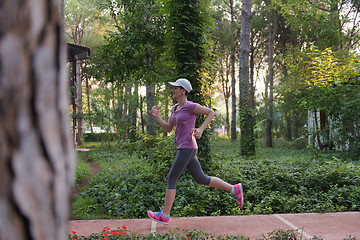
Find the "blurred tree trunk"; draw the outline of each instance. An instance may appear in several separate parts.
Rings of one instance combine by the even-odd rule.
[[[70,211],[70,196],[75,164],[74,153],[69,124],[69,111],[68,92],[66,74],[66,46],[61,19],[57,5],[57,1],[35,0],[16,1],[12,0],[2,0],[0,6],[0,159],[0,239],[5,240],[15,239],[20,240],[42,240],[46,239],[61,240],[67,239],[67,223]]]

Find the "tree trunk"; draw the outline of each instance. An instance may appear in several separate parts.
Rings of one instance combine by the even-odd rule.
[[[255,144],[253,130],[251,123],[251,114],[249,102],[249,54],[250,24],[253,14],[251,11],[251,0],[243,0],[243,5],[241,19],[240,48],[240,67],[239,71],[240,97],[240,118],[241,138],[240,136],[241,154],[244,155],[255,155]]]
[[[93,124],[91,108],[91,101],[90,97],[91,89],[91,84],[89,84],[89,78],[90,77],[86,76],[86,92],[87,98],[88,112],[88,116],[90,128],[91,133],[94,133],[93,128]]]
[[[152,135],[156,134],[155,133],[155,129],[154,124],[155,126],[155,121],[154,119],[149,112],[155,104],[155,85],[153,84],[147,84],[146,87],[146,97],[147,109],[146,113],[147,119],[146,118],[147,128],[147,134]]]
[[[127,139],[128,135],[128,127],[127,129],[128,124],[129,112],[129,107],[131,95],[131,86],[128,84],[125,85],[124,100],[122,116],[122,120],[123,132],[122,139],[125,140]]]
[[[250,47],[250,61],[249,59],[250,65],[250,78],[249,101],[250,107],[251,109],[255,109],[255,81],[254,77],[255,67],[255,58],[254,54],[255,48],[253,42],[254,42],[253,40],[254,36],[252,36],[252,40],[250,42],[251,46]],[[255,118],[254,119],[255,121]]]
[[[269,49],[268,47],[269,55],[269,92],[268,113],[267,124],[265,129],[266,147],[272,147],[273,145],[272,129],[273,117],[273,81],[274,75],[273,62],[273,58],[275,37],[277,29],[277,14],[275,10],[269,10],[267,16],[268,14],[268,19],[269,41]],[[267,6],[269,5],[267,0],[266,2],[265,0]],[[272,18],[271,13],[273,13],[273,17]]]
[[[59,240],[67,239],[67,223],[70,211],[70,196],[75,165],[74,152],[69,125],[69,111],[68,92],[66,74],[66,45],[59,10],[54,1],[38,0],[26,0],[22,1],[2,0],[0,6],[0,157],[0,240],[25,240],[29,239],[38,240],[48,239]]]
[[[82,61],[78,60],[76,62],[76,79],[77,103],[77,122],[78,120],[77,127],[77,146],[79,146],[82,144],[83,134],[83,116],[82,97],[82,86],[81,67],[81,62]]]
[[[255,102],[255,82],[254,78],[255,66],[255,53],[254,40],[254,36],[251,36],[250,43],[250,61],[249,59],[250,67],[250,77],[249,96],[249,101],[250,109],[251,109],[253,113],[255,109],[256,109]],[[256,124],[256,119],[255,114],[251,114],[251,128],[254,129]],[[251,131],[252,136],[250,137],[254,139],[255,142],[256,136],[254,131]]]
[[[77,105],[76,98],[77,100],[76,94],[77,96],[76,89],[76,79],[75,81],[76,75],[76,66],[75,62],[72,62],[72,73],[70,83],[71,102],[72,108],[72,137],[74,145],[76,146],[77,143],[76,138],[77,140],[77,120],[76,116],[77,110]]]
[[[144,99],[141,95],[140,97],[140,116],[141,126],[142,134],[146,133],[145,132],[145,126],[144,111]]]
[[[234,5],[233,0],[230,0],[230,4],[231,22],[231,31],[232,35],[231,42],[231,54],[230,58],[231,62],[231,76],[232,82],[231,86],[232,90],[231,97],[232,95],[232,109],[231,128],[231,141],[236,141],[237,138],[236,125],[237,106],[236,101],[237,101],[236,94],[236,88],[235,67],[235,32],[234,9]]]
[[[129,137],[129,138],[131,142],[135,142],[136,140],[137,116],[138,104],[139,106],[138,99],[139,83],[135,82],[134,84],[134,86],[135,84],[133,93],[131,97],[129,112],[129,118],[130,122],[128,127]]]

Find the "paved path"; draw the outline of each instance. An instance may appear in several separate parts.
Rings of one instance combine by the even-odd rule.
[[[147,235],[153,232],[164,233],[174,228],[187,229],[197,229],[207,233],[222,235],[241,235],[249,237],[252,239],[260,238],[277,229],[289,230],[293,229],[299,231],[303,237],[302,239],[310,239],[315,236],[328,240],[339,240],[347,238],[350,236],[360,240],[360,212],[345,212],[343,213],[323,213],[287,214],[265,215],[229,216],[213,217],[174,218],[172,217],[168,226],[164,226],[149,219],[100,220],[93,220],[87,221],[81,220],[69,221],[69,231],[76,231],[78,235],[88,236],[92,233],[100,233],[104,227],[108,227],[113,231],[125,225],[127,230]]]

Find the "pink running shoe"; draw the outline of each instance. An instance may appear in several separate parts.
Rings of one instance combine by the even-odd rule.
[[[242,185],[243,184],[239,183],[234,185],[235,189],[235,193],[233,194],[232,195],[238,200],[240,208],[241,207],[243,206],[243,192]]]
[[[169,217],[165,218],[163,215],[163,211],[161,209],[160,212],[154,212],[149,210],[148,212],[148,216],[153,220],[157,221],[163,224],[164,225],[168,225],[169,221]]]

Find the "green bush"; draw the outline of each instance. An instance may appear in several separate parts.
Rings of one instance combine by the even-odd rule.
[[[152,171],[156,173],[153,177],[159,180],[162,180],[166,177],[175,156],[176,150],[177,149],[176,144],[175,137],[176,136],[172,135],[165,137],[162,134],[158,136],[153,136],[144,134],[146,135],[139,135],[139,139],[134,142],[119,142],[120,148],[125,150],[131,155],[135,155],[142,160],[147,162],[148,164],[152,166]]]
[[[119,134],[115,133],[85,133],[83,134],[84,138],[84,141],[87,142],[98,142],[113,141],[119,138],[120,138]]]
[[[239,235],[223,235],[211,234],[195,229],[183,229],[181,230],[178,228],[173,229],[166,233],[154,233],[147,235],[140,234],[129,231],[126,228],[126,226],[121,226],[116,230],[112,230],[107,227],[103,229],[102,233],[94,233],[89,236],[80,236],[74,231],[68,236],[68,240],[78,239],[81,240],[105,240],[136,239],[169,240],[167,239],[190,240],[203,240],[207,239],[214,240],[249,240],[250,238],[245,236]],[[261,238],[256,239],[263,240],[299,240],[304,239],[302,235],[299,231],[291,230],[276,229]],[[356,240],[356,238],[349,236],[350,237],[343,240]],[[315,236],[311,239],[316,240],[321,240],[323,239]]]
[[[76,232],[72,232],[72,234],[68,236],[69,240],[77,239],[82,240],[102,240],[107,239],[107,240],[130,239],[156,239],[160,240],[162,239],[166,240],[167,239],[190,240],[190,239],[197,240],[203,240],[207,239],[218,240],[220,239],[225,240],[231,239],[238,240],[236,239],[243,240],[249,240],[250,238],[239,235],[234,235],[230,236],[222,235],[211,234],[200,231],[196,229],[191,230],[189,229],[185,229],[181,230],[177,228],[170,231],[166,233],[153,233],[148,235],[138,234],[133,232],[127,231],[125,226],[122,227],[126,229],[119,228],[118,230],[110,230],[109,228],[105,227],[102,233],[94,233],[89,236],[79,236]]]
[[[95,199],[98,206],[105,209],[108,215],[127,218],[137,218],[145,217],[149,208],[157,208],[163,200],[164,196],[165,184],[160,184],[155,179],[153,174],[148,172],[139,172],[136,170],[124,172],[118,171],[109,171],[99,174],[96,179],[90,183],[90,188],[85,192],[85,196]]]
[[[250,238],[245,236],[239,235],[223,235],[211,234],[195,229],[181,229],[177,228],[173,229],[166,233],[154,233],[147,235],[140,234],[129,231],[126,228],[126,226],[121,226],[116,230],[112,230],[107,227],[103,229],[102,233],[94,233],[89,236],[79,236],[74,230],[68,237],[69,240],[77,239],[82,240],[101,240],[105,239],[108,240],[131,239],[152,239],[165,240],[169,239],[188,240],[203,240],[207,239],[216,240],[237,240],[235,239],[244,240],[249,240]],[[303,238],[299,231],[291,230],[276,229],[268,234],[262,238],[257,238],[260,240],[297,240]],[[315,236],[311,239],[316,240],[323,240]],[[350,237],[343,240],[355,240],[357,239]]]

